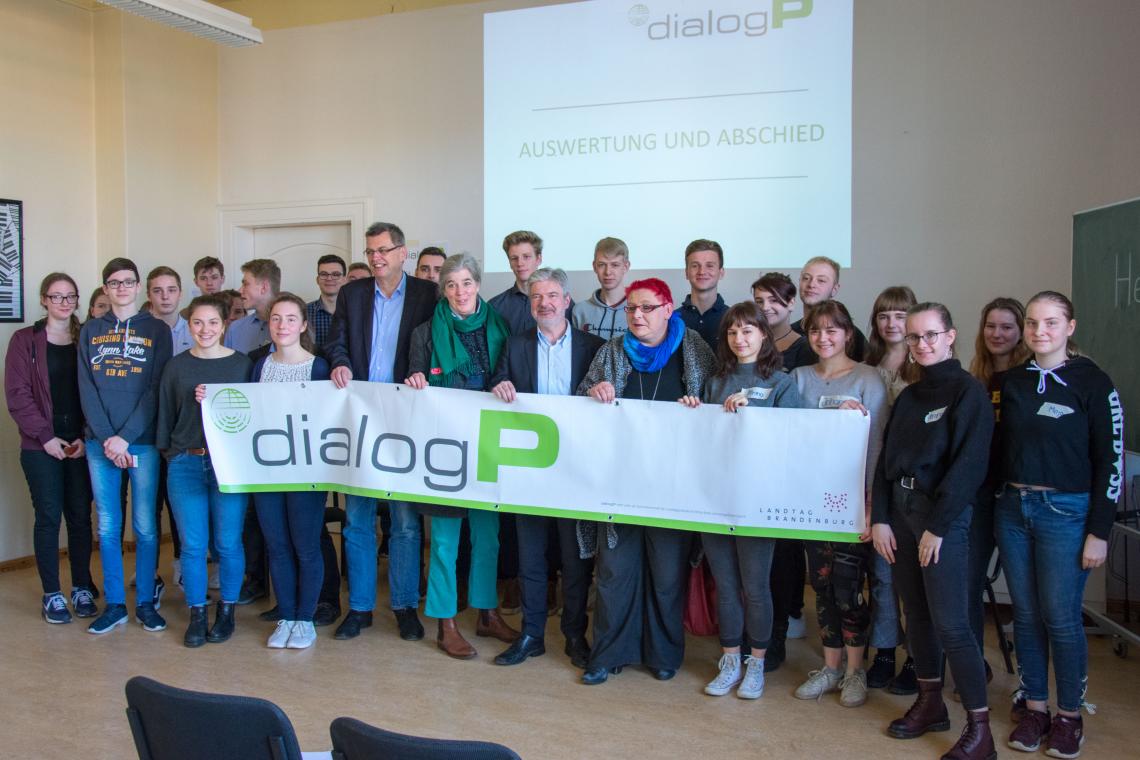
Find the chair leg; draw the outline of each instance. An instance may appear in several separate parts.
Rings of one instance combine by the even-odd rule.
[[[999,616],[995,595],[992,584],[987,578],[984,586],[984,590],[991,608],[991,613],[997,634],[999,645],[1004,661],[1007,673],[1011,674],[1015,673],[1010,655],[1009,641]]]
[[[146,739],[145,732],[138,710],[134,708],[128,707],[126,711],[131,729],[139,760],[152,760],[152,756],[149,750]]]

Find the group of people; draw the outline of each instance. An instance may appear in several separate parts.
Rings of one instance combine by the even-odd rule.
[[[344,495],[348,608],[333,637],[350,640],[372,625],[377,583],[377,514],[384,516],[391,607],[402,639],[419,640],[424,530],[429,530],[425,615],[437,619],[437,647],[456,659],[476,656],[456,620],[465,605],[477,609],[475,634],[509,644],[494,662],[510,666],[544,654],[546,619],[561,589],[564,649],[587,685],[601,684],[628,665],[644,665],[657,680],[670,680],[683,662],[685,592],[692,562],[703,553],[716,583],[721,654],[706,694],[760,698],[766,674],[783,664],[787,639],[803,636],[804,575],[814,590],[823,661],[794,692],[802,700],[837,692],[842,706],[863,705],[871,687],[918,695],[912,707],[886,730],[899,739],[950,729],[941,677],[948,664],[968,722],[946,758],[994,758],[983,655],[982,588],[996,543],[1012,597],[1020,684],[1008,746],[1070,759],[1080,754],[1088,663],[1080,604],[1089,570],[1103,563],[1122,482],[1122,409],[1110,378],[1076,350],[1073,304],[1062,294],[1044,290],[1027,302],[997,298],[983,309],[969,370],[955,358],[959,334],[945,305],[920,301],[908,286],[887,287],[875,301],[865,337],[838,296],[840,265],[824,256],[807,261],[797,284],[780,272],[765,273],[752,284],[753,299],[729,306],[718,293],[725,255],[715,240],[693,240],[683,258],[691,291],[678,306],[665,282],[649,277],[626,284],[630,251],[617,237],[599,240],[592,263],[600,287],[585,301],[573,303],[564,271],[542,266],[542,239],[531,231],[513,232],[502,243],[516,281],[505,292],[484,301],[478,259],[425,248],[409,277],[404,233],[395,224],[375,223],[366,231],[365,266],[328,254],[317,262],[318,299],[309,303],[281,290],[279,266],[263,258],[244,263],[238,306],[223,294],[224,270],[217,258],[198,261],[193,278],[201,293],[180,313],[181,281],[174,269],[158,267],[144,280],[128,258],[108,262],[86,323],[76,317],[80,291],[71,276],[53,272],[39,288],[46,318],[14,334],[6,358],[7,403],[21,433],[21,460],[35,507],[35,549],[47,623],[72,620],[58,574],[58,534],[67,523],[73,614],[94,619],[87,630],[103,635],[128,621],[121,543],[128,479],[135,548],[136,619],[148,631],[162,630],[158,509],[169,501],[180,581],[190,613],[185,646],[226,641],[235,629],[235,606],[264,596],[266,565],[276,601],[268,647],[303,649],[316,641],[315,626],[340,619],[340,574],[325,524],[326,494],[289,492],[239,495],[219,491],[199,412],[207,383],[330,381],[338,388],[362,381],[489,392],[508,404],[524,392],[717,406],[749,425],[760,421],[750,406],[844,410],[870,417],[865,482],[866,530],[852,543],[736,536],[483,511]],[[96,504],[105,600],[101,614],[90,572],[92,497]],[[523,630],[518,631],[502,615],[498,580],[517,577]],[[210,558],[218,563],[218,598],[212,625],[208,617]],[[1056,716],[1048,710],[1050,660],[1056,673]],[[596,584],[592,641],[588,636],[588,590]],[[895,665],[898,646],[908,654],[901,670]]]

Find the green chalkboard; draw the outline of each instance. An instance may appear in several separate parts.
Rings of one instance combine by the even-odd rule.
[[[1074,337],[1082,350],[1110,375],[1119,390],[1125,413],[1125,446],[1132,451],[1140,451],[1140,198],[1074,215],[1072,297],[1076,311],[1077,329]]]

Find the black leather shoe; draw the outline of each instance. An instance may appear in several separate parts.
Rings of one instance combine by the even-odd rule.
[[[314,627],[322,627],[330,625],[334,623],[340,618],[341,612],[340,607],[326,602],[319,602],[316,606],[313,618]]]
[[[275,606],[263,612],[258,615],[259,620],[267,622],[276,622],[282,619],[280,614],[279,607],[275,605]]]
[[[212,643],[220,643],[228,640],[232,635],[235,628],[235,604],[222,602],[216,603],[216,612],[214,624],[207,635],[206,640]]]
[[[614,668],[596,668],[586,671],[581,678],[581,682],[586,685],[597,685],[605,682],[610,674],[619,674],[622,670],[622,665]]]
[[[407,641],[418,641],[423,639],[425,633],[422,624],[418,618],[415,608],[405,608],[403,609],[394,610],[395,617],[398,625],[399,633],[400,638]]]
[[[520,664],[528,658],[540,656],[545,654],[544,640],[524,634],[496,657],[493,662],[497,665],[507,666]]]
[[[190,619],[188,628],[184,636],[184,645],[189,648],[194,648],[199,647],[205,644],[206,640],[208,625],[208,620],[207,607],[203,605],[201,606],[195,606],[190,608]]]
[[[651,668],[649,670],[651,674],[656,680],[663,681],[671,680],[675,676],[677,671],[675,669],[663,668]]]
[[[358,636],[363,628],[371,627],[373,623],[373,615],[372,611],[360,611],[350,610],[336,630],[334,634],[334,639],[341,640],[346,640],[354,638]]]
[[[242,585],[236,604],[241,605],[248,605],[259,599],[268,597],[268,591],[264,585],[248,582]]]
[[[572,665],[583,670],[587,669],[590,653],[590,648],[585,637],[573,637],[566,640],[564,651],[570,658]]]

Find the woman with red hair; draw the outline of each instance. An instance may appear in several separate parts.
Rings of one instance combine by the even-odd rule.
[[[681,664],[684,650],[683,608],[691,537],[690,532],[644,526],[607,524],[600,531],[598,523],[583,521],[578,523],[579,541],[584,556],[596,556],[597,592],[594,627],[594,645],[582,682],[588,685],[600,684],[627,664],[644,664],[658,681],[672,678]],[[629,331],[610,340],[599,350],[577,391],[605,404],[620,398],[675,403],[685,396],[699,396],[704,381],[714,366],[714,354],[698,333],[686,327],[674,309],[671,291],[662,280],[651,278],[633,282],[627,290],[625,310]]]

